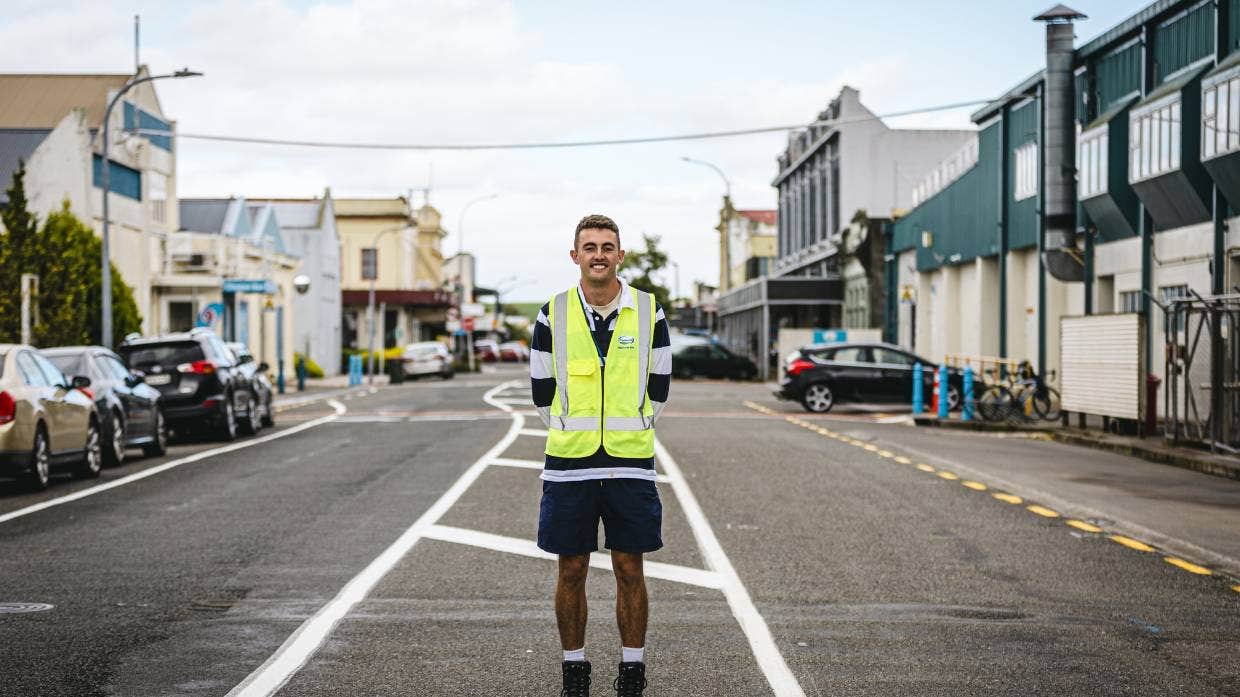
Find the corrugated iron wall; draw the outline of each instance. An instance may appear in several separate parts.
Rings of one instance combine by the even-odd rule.
[[[1139,43],[1132,43],[1105,56],[1097,61],[1095,69],[1095,101],[1097,105],[1096,114],[1100,115],[1105,112],[1121,98],[1134,92],[1139,92],[1141,85],[1141,47]]]
[[[1211,0],[1204,1],[1160,25],[1154,33],[1155,69],[1157,81],[1161,82],[1170,74],[1198,60],[1212,55],[1214,51],[1214,7]]]
[[[1007,123],[1010,148],[1009,157],[1009,190],[1004,194],[1008,197],[1009,237],[1009,249],[1016,250],[1036,246],[1038,234],[1040,229],[1037,208],[1039,197],[1035,195],[1019,201],[1015,200],[1016,172],[1016,151],[1031,142],[1036,143],[1039,129],[1039,106],[1036,100],[1030,100],[1019,106],[1011,109]],[[1040,168],[1042,160],[1040,149],[1036,158]]]

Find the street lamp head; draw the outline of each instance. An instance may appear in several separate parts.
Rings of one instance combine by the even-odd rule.
[[[204,74],[201,72],[190,70],[187,67],[177,71],[172,76],[176,78],[189,77],[194,77],[201,76]]]
[[[309,276],[304,274],[300,274],[294,277],[293,282],[296,291],[300,294],[305,294],[309,289],[311,284],[311,280]]]

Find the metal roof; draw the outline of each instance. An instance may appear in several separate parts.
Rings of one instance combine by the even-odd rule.
[[[735,212],[740,216],[745,218],[762,224],[773,225],[777,224],[777,211],[772,209],[739,209]]]
[[[181,198],[179,202],[179,208],[180,230],[218,234],[222,232],[228,210],[234,199],[187,199]]]
[[[1079,19],[1087,18],[1087,16],[1062,4],[1058,4],[1039,15],[1032,18],[1035,21],[1069,21]]]
[[[19,161],[28,161],[33,153],[51,131],[51,129],[0,129],[0,204],[8,204],[7,190],[11,184],[12,176],[18,167]]]
[[[53,128],[74,108],[85,109],[87,126],[97,128],[102,122],[109,91],[122,88],[132,75],[124,74],[85,75],[28,74],[0,74],[0,128]]]

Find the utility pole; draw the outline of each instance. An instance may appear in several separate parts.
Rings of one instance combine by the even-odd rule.
[[[39,276],[35,274],[23,273],[20,280],[21,304],[21,344],[32,345],[32,326],[38,322],[38,307],[37,303]]]

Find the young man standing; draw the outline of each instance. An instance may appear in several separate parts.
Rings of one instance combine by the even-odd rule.
[[[548,431],[537,546],[559,557],[555,607],[563,654],[563,697],[589,696],[591,665],[585,658],[586,599],[585,588],[590,553],[597,550],[597,523],[602,522],[617,584],[616,614],[622,646],[622,658],[613,687],[622,697],[640,697],[646,685],[644,655],[648,602],[643,570],[643,554],[661,548],[661,506],[655,484],[653,427],[667,400],[670,386],[671,352],[666,317],[651,295],[631,287],[616,275],[624,256],[616,223],[604,215],[588,215],[577,224],[571,257],[580,269],[580,282],[544,305],[534,326],[530,366],[533,401]]]

